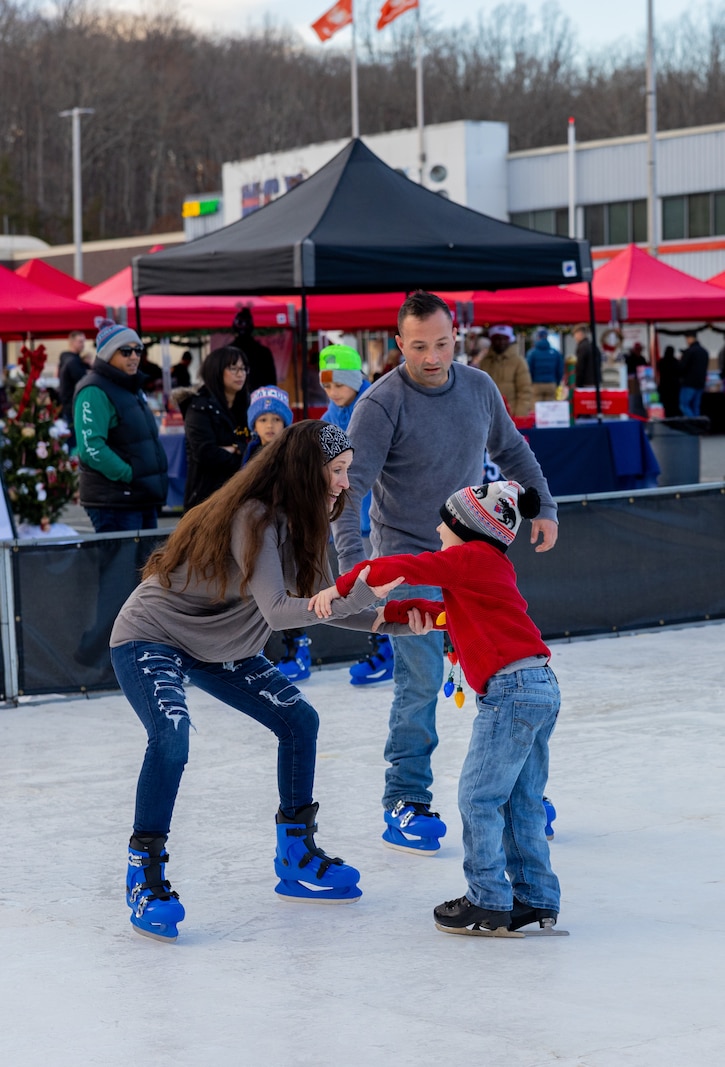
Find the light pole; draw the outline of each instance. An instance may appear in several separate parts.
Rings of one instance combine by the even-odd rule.
[[[81,184],[81,116],[94,114],[94,109],[76,107],[59,113],[60,117],[72,117],[72,163],[73,185],[73,228],[75,249],[74,262],[74,274],[77,280],[82,280],[82,207]]]

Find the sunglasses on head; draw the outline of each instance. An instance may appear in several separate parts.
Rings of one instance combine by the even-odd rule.
[[[129,345],[120,347],[116,350],[127,358],[135,354],[142,355],[145,351],[145,347],[142,343],[141,345]]]

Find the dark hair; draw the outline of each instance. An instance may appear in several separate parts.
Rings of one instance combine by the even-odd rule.
[[[320,442],[320,431],[329,425],[317,420],[306,420],[287,427],[281,434],[258,452],[247,465],[207,499],[187,512],[180,520],[165,544],[150,556],[143,571],[143,579],[156,575],[162,586],[169,589],[171,573],[184,563],[188,569],[187,584],[194,575],[198,580],[218,583],[220,600],[225,597],[233,523],[238,510],[249,501],[259,502],[259,520],[249,524],[242,550],[240,594],[244,592],[255,567],[267,527],[275,522],[277,511],[286,515],[297,572],[297,596],[308,597],[319,585],[328,583],[327,556],[331,522],[341,515],[347,493],[342,491],[330,513],[325,457]]]
[[[439,311],[443,311],[452,324],[453,318],[449,307],[445,301],[437,295],[421,290],[416,290],[409,295],[399,309],[398,318],[398,333],[402,335],[402,327],[404,320],[408,317],[413,317],[419,319],[427,319]]]
[[[246,354],[234,346],[229,345],[221,347],[210,352],[201,364],[200,375],[203,383],[225,410],[228,404],[224,388],[223,374],[225,369],[241,361],[249,375],[249,364]],[[234,412],[243,410],[244,418],[242,424],[246,423],[246,413],[249,401],[248,377],[233,404]]]
[[[673,345],[669,345],[665,348],[662,359],[663,358],[673,357],[675,354],[675,350]]]

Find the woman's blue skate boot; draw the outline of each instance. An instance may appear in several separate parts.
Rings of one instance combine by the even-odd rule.
[[[277,663],[277,667],[291,682],[298,682],[310,678],[312,661],[310,651],[311,640],[304,632],[296,636],[284,632],[283,637],[286,648],[286,655]]]
[[[440,840],[445,834],[447,828],[437,812],[432,812],[427,804],[403,801],[399,801],[391,811],[385,811],[384,816],[387,826],[382,836],[385,845],[393,849],[425,855],[432,855],[440,849]]]
[[[342,904],[358,900],[363,895],[358,885],[360,874],[355,868],[344,863],[342,859],[329,857],[315,845],[314,834],[317,830],[316,817],[319,805],[314,803],[296,812],[295,818],[287,818],[280,809],[276,815],[277,831],[277,847],[275,861],[275,871],[280,880],[274,891],[284,899],[320,903]]]
[[[354,665],[349,669],[351,685],[366,685],[389,680],[393,677],[394,655],[390,638],[384,634],[372,634],[368,636],[372,647],[371,654]]]
[[[130,922],[138,933],[161,941],[170,942],[176,940],[178,933],[177,924],[185,918],[184,908],[165,877],[165,864],[170,859],[165,847],[166,837],[132,836],[129,844],[126,895],[127,904],[131,909]]]
[[[556,819],[557,815],[554,805],[548,797],[544,796],[543,799],[543,804],[546,815],[546,822],[545,833],[547,840],[552,840],[554,837],[554,831],[552,825],[553,821]]]

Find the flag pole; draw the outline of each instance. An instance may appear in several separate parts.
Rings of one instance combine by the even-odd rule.
[[[352,139],[358,139],[360,134],[359,125],[358,88],[357,58],[356,43],[356,30],[355,7],[354,0],[352,0],[352,34],[351,57],[351,96],[352,118]]]
[[[416,104],[419,150],[419,181],[421,185],[425,186],[425,167],[426,161],[424,115],[422,38],[420,10],[421,5],[419,1],[416,12]]]

